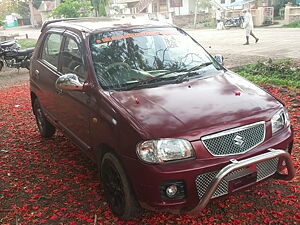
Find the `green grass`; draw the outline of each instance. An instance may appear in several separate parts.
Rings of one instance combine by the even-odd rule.
[[[20,39],[22,40],[18,40],[18,42],[21,46],[22,49],[26,48],[35,47],[37,41],[32,39]]]
[[[300,88],[300,68],[293,65],[293,60],[281,60],[273,62],[274,61],[270,60],[266,62],[257,62],[249,64],[234,70],[236,72],[253,82],[258,84],[262,84],[267,83],[282,86],[287,86],[295,88]]]
[[[297,21],[293,22],[289,24],[283,25],[283,27],[288,28],[300,28],[300,21]]]

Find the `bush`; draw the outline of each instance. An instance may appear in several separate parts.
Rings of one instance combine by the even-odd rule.
[[[286,25],[283,25],[283,27],[290,28],[300,28],[300,21],[295,21],[291,23]]]
[[[274,62],[270,59],[266,62],[257,62],[241,67],[236,70],[239,74],[256,83],[270,83],[278,85],[300,87],[300,68],[295,66],[292,60],[279,60]]]

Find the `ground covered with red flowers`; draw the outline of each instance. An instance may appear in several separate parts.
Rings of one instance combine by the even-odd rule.
[[[95,166],[83,153],[61,134],[57,133],[52,139],[46,139],[40,138],[31,109],[28,84],[0,90],[0,97],[0,224],[127,224],[263,224],[300,224],[300,218],[300,92],[272,86],[264,86],[268,91],[285,102],[289,109],[291,119],[295,132],[295,142],[293,155],[294,165],[297,171],[296,177],[290,182],[285,181],[269,180],[247,190],[211,202],[204,211],[195,216],[181,215],[174,215],[167,213],[155,213],[147,211],[141,217],[131,221],[124,222],[113,216],[103,198],[103,194],[100,187],[101,183]]]

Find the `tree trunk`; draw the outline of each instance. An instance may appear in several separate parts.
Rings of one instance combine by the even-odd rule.
[[[195,3],[195,8],[194,21],[194,28],[196,28],[197,16],[198,4],[198,0],[196,0]]]
[[[30,15],[30,19],[32,28],[33,26],[34,28],[36,24],[37,24],[34,17],[34,13],[33,9],[34,11],[33,7],[34,9],[33,4],[33,0],[29,0],[28,5],[29,3]]]

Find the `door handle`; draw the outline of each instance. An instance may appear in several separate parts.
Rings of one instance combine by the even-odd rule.
[[[33,74],[33,75],[37,80],[39,77],[39,72],[40,74],[39,70],[35,70]]]

